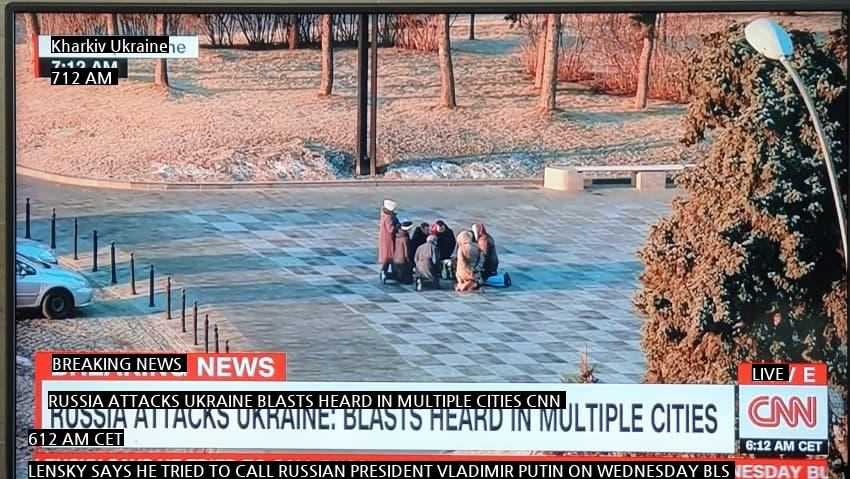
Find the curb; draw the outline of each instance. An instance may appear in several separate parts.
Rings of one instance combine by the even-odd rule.
[[[389,180],[383,179],[300,181],[222,182],[177,182],[131,181],[86,178],[48,172],[16,164],[16,173],[31,178],[64,185],[91,188],[121,190],[205,190],[232,189],[237,190],[324,187],[372,187],[435,186],[502,186],[525,187],[543,187],[543,178],[507,179],[470,179],[438,180]]]
[[[193,345],[189,323],[190,317],[187,303],[187,332],[183,333],[180,327],[180,311],[179,306],[172,310],[172,320],[164,319],[168,307],[162,305],[162,301],[166,301],[166,290],[155,285],[154,294],[161,302],[152,310],[141,305],[148,296],[147,280],[143,277],[139,284],[139,293],[134,296],[120,293],[112,284],[105,280],[96,278],[81,264],[83,260],[74,260],[60,255],[59,260],[60,265],[73,270],[86,277],[94,287],[101,291],[105,297],[120,300],[140,300],[133,303],[132,308],[141,316],[163,316],[163,330],[169,330],[177,342],[184,344],[186,352],[204,352],[204,344]],[[209,314],[211,318],[210,334],[212,338],[212,324],[225,325],[231,333],[229,337],[221,338],[221,350],[223,353],[225,341],[229,340],[246,351],[251,351],[255,349],[252,344],[238,328],[232,325],[227,317],[221,314],[214,308],[204,309],[204,314]],[[183,288],[182,283],[172,280],[172,292],[178,292]],[[179,299],[179,294],[177,298],[172,297],[172,302]],[[202,315],[199,313],[199,322],[202,322]],[[98,271],[106,272],[105,268]]]

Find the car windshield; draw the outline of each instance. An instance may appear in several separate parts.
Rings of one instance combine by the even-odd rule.
[[[42,267],[46,269],[51,269],[51,266],[47,263],[44,262],[37,259],[21,253],[18,253],[20,256],[31,262],[36,264],[37,266]]]

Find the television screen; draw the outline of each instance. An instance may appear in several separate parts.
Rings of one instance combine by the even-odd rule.
[[[332,7],[12,5],[7,10],[8,208],[9,320],[10,399],[14,404],[11,477],[237,478],[324,477],[671,477],[806,478],[847,477],[847,361],[848,12],[836,10],[755,11],[741,2],[742,11],[701,10],[614,11],[597,5],[485,8],[338,6]]]

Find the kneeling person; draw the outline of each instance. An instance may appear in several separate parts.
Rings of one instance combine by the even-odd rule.
[[[413,227],[413,223],[409,221],[403,221],[396,234],[394,246],[392,265],[393,279],[403,284],[413,284],[413,256],[411,249],[409,230]]]
[[[482,261],[480,249],[475,242],[471,231],[465,230],[459,233],[457,239],[457,265],[455,273],[456,282],[455,287],[455,291],[471,291],[478,290],[481,286],[483,282],[481,277]]]
[[[497,275],[498,271],[499,261],[494,238],[487,232],[484,224],[472,224],[472,230],[475,241],[480,251],[483,258],[482,273],[482,279],[487,286],[498,287],[509,287],[511,284],[511,279],[509,273],[504,273],[500,279]]]
[[[425,243],[419,246],[416,251],[414,260],[417,274],[417,281],[416,288],[419,292],[426,288],[440,289],[440,270],[441,260],[437,243],[437,235],[429,235]]]

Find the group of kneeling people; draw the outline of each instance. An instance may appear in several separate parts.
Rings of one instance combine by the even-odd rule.
[[[413,221],[399,221],[396,210],[398,206],[393,200],[385,200],[381,209],[378,242],[378,261],[381,266],[380,279],[383,284],[391,279],[403,284],[415,284],[417,292],[426,289],[440,289],[440,279],[453,279],[455,291],[471,291],[480,290],[482,286],[507,287],[511,285],[510,275],[506,272],[499,279],[498,272],[499,262],[495,242],[482,223],[473,224],[471,230],[463,230],[455,237],[454,233],[443,220],[437,220],[433,224],[423,223],[414,228]]]

